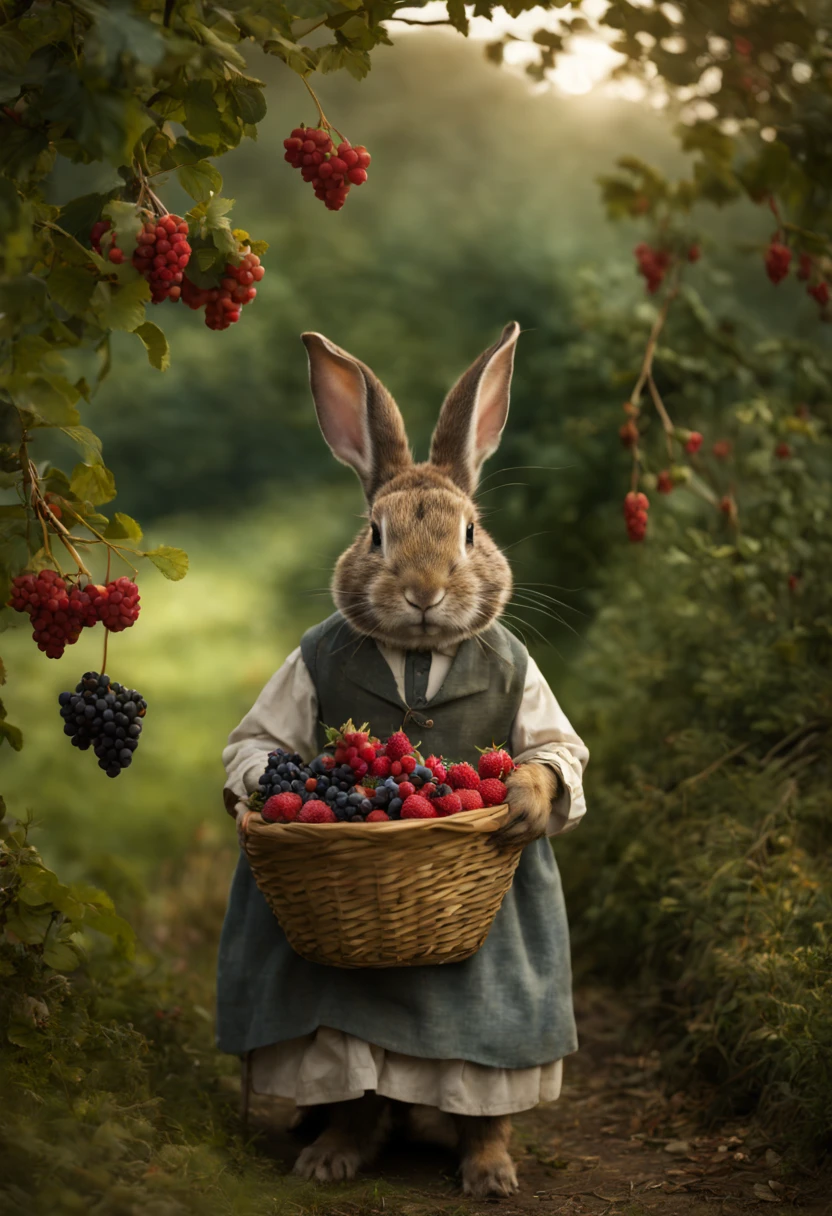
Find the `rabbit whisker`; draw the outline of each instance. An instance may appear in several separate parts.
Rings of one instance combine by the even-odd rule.
[[[562,625],[568,629],[576,636],[580,636],[570,623],[566,621],[558,614],[551,609],[521,600],[512,599],[512,602],[516,608],[528,610],[537,612]]]

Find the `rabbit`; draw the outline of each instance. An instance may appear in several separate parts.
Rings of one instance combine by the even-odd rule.
[[[513,592],[509,562],[483,526],[473,497],[483,463],[496,451],[506,422],[519,325],[513,321],[458,380],[443,403],[426,462],[414,462],[397,405],[370,368],[317,332],[304,332],[313,401],[322,433],[335,458],[355,470],[364,490],[368,513],[356,537],[337,562],[330,587],[338,614],[305,637],[301,655],[316,684],[318,718],[334,721],[349,717],[357,688],[341,686],[348,666],[343,636],[365,649],[450,656],[450,674],[460,662],[468,674],[454,699],[451,675],[431,697],[423,693],[406,712],[424,731],[435,730],[452,756],[471,746],[470,730],[505,721],[505,737],[527,688],[533,661],[498,621]],[[521,1069],[544,1065],[576,1049],[567,940],[557,868],[545,834],[559,800],[581,811],[580,773],[586,754],[538,672],[536,677],[560,716],[545,760],[537,763],[533,749],[506,779],[509,815],[491,840],[494,848],[525,845],[514,883],[482,949],[473,959],[446,967],[399,968],[365,973],[308,965],[314,998],[295,981],[298,1023],[318,1025],[321,985],[333,993],[326,1016],[346,1033],[405,1055],[435,1060],[471,1060],[471,1067]],[[301,1153],[294,1169],[302,1176],[325,1182],[349,1178],[370,1163],[393,1127],[390,1099],[371,1092],[315,1110],[311,1121],[324,1129]],[[510,1148],[509,1113],[442,1115],[458,1146],[463,1192],[475,1198],[508,1196],[518,1189]],[[229,772],[242,770],[262,748],[270,705],[266,689],[259,704],[233,735],[225,757]],[[514,1045],[503,1057],[488,1024],[488,1001],[497,1001]],[[390,732],[401,726],[402,709],[389,696],[365,714],[378,732],[376,713],[387,713]],[[536,988],[517,998],[518,983],[504,962],[519,950],[527,960],[517,974],[532,974]],[[447,1026],[443,1036],[425,1043],[423,1029],[458,1010],[469,1025]],[[540,1046],[524,1040],[524,1026],[538,1023]],[[237,872],[249,902],[258,899],[248,875]],[[243,949],[229,928],[226,956]],[[391,1016],[401,1029],[402,1043],[397,1042]],[[407,1011],[420,1002],[418,1012],[409,1023]],[[556,936],[537,946],[537,934]],[[504,910],[515,899],[519,911]]]

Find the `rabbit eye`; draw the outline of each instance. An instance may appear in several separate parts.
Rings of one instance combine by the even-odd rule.
[[[474,541],[474,523],[468,523],[466,531],[466,545],[473,545]]]
[[[371,528],[372,544],[374,548],[381,548],[382,540],[380,529],[376,523],[372,521]]]

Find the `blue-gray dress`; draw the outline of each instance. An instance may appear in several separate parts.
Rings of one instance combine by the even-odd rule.
[[[217,1007],[219,1049],[236,1054],[331,1027],[395,1052],[430,1059],[462,1059],[492,1067],[516,1069],[545,1065],[576,1050],[577,1042],[572,1005],[568,927],[559,874],[549,840],[542,838],[525,847],[513,881],[481,950],[463,963],[382,969],[338,969],[306,961],[293,951],[253,878],[242,853],[233,880],[219,951]],[[381,738],[401,727],[406,716],[410,738],[421,739],[423,751],[475,761],[475,745],[508,740],[521,701],[528,657],[524,647],[500,624],[460,646],[442,687],[428,702],[426,692],[431,656],[417,651],[406,656],[405,701],[399,696],[392,673],[372,640],[355,634],[338,613],[304,635],[301,653],[317,691],[322,722],[367,721]]]

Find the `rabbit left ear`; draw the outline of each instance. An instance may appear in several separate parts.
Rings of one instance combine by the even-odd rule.
[[[504,329],[498,342],[483,353],[465,373],[450,391],[443,405],[431,444],[430,461],[446,471],[466,494],[471,494],[475,490],[481,465],[497,449],[508,413],[515,347],[520,333],[520,325],[512,321]]]

